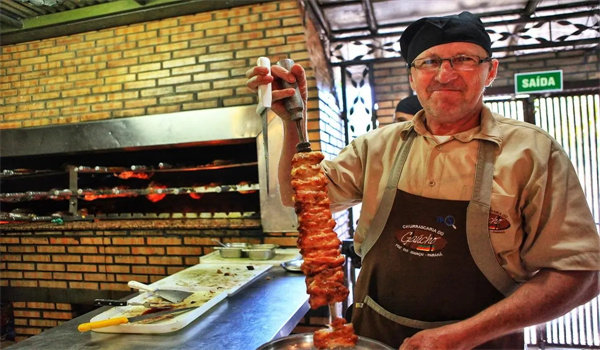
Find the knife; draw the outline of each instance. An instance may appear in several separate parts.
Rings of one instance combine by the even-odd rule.
[[[258,88],[258,104],[256,110],[257,114],[260,115],[262,124],[263,144],[263,150],[265,162],[267,195],[270,193],[270,182],[268,144],[268,110],[271,106],[272,100],[272,84],[270,83],[265,85],[260,85]],[[269,68],[269,73],[266,75],[271,75],[270,66],[270,60],[266,57],[259,57],[257,61],[257,66],[265,67]]]
[[[148,301],[144,302],[128,301],[121,300],[105,299],[95,299],[93,303],[94,306],[143,306],[147,308],[167,308],[171,309],[173,306],[169,304],[162,304],[153,303]]]
[[[293,83],[289,83],[284,80],[280,80],[284,88],[295,88],[295,95],[285,99],[286,110],[291,114],[291,120],[295,122],[300,142],[296,146],[297,152],[312,152],[310,143],[306,138],[303,128],[303,115],[304,105],[298,86],[297,82]],[[295,62],[291,59],[282,59],[277,62],[278,65],[290,71]]]
[[[86,323],[80,324],[77,329],[81,332],[85,332],[94,329],[123,324],[137,322],[170,314],[181,313],[187,312],[199,308],[196,306],[194,307],[180,308],[143,315],[128,318],[124,316]],[[158,319],[155,321],[159,321]]]

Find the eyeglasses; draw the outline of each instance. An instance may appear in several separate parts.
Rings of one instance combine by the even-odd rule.
[[[459,71],[468,71],[476,69],[481,63],[492,61],[491,57],[482,58],[478,56],[468,55],[458,55],[448,58],[433,57],[416,59],[409,65],[420,71],[437,71],[441,66],[444,61],[449,61],[452,68]]]

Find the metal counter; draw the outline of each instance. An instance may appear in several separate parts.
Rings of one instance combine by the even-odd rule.
[[[252,350],[269,341],[289,334],[309,309],[308,296],[305,291],[305,277],[299,273],[287,272],[277,265],[258,279],[219,303],[210,310],[179,331],[165,334],[114,334],[91,332],[82,333],[77,330],[77,325],[86,322],[110,307],[102,307],[9,347],[10,350],[25,349],[100,349],[104,350],[111,349],[120,350],[133,349],[137,350],[164,349],[235,350]]]

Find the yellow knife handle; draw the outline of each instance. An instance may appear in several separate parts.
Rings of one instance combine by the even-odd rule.
[[[78,327],[79,332],[84,332],[89,331],[93,329],[100,328],[117,325],[128,323],[129,321],[127,317],[115,317],[117,318],[112,318],[110,319],[92,322],[80,324]]]

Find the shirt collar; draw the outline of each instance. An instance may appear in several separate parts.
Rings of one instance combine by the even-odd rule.
[[[454,138],[462,142],[468,142],[474,139],[479,139],[493,142],[501,146],[502,142],[502,134],[498,124],[498,122],[494,115],[488,107],[484,105],[481,114],[481,121],[479,126],[469,130],[455,134]],[[414,127],[415,131],[422,136],[431,135],[431,134],[427,129],[425,125],[425,113],[423,109],[413,116],[412,122],[404,123],[402,132],[404,133]]]

